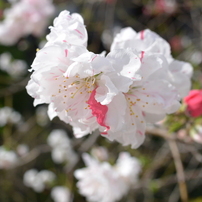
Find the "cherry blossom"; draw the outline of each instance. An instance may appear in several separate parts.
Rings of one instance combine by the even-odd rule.
[[[138,159],[134,157],[131,157],[129,153],[125,152],[121,152],[117,160],[115,167],[117,171],[127,183],[127,184],[131,186],[136,184],[135,183],[138,181],[138,176],[141,171],[141,165]]]
[[[46,28],[49,18],[53,15],[54,11],[55,10],[53,5],[50,0],[20,0],[20,1],[12,4],[11,8],[5,10],[4,13],[4,17],[5,17],[4,21],[0,23],[0,43],[6,45],[12,45],[16,43],[20,38],[29,34],[32,34],[36,36],[41,36],[44,32]]]
[[[8,169],[10,168],[17,163],[18,159],[18,158],[15,152],[13,151],[5,150],[7,149],[3,146],[0,146],[0,169]]]
[[[58,129],[54,129],[49,135],[47,140],[48,144],[52,147],[52,153],[51,151],[52,158],[55,163],[60,163],[67,162],[73,164],[78,158],[74,151],[73,151],[71,146],[71,142],[67,135],[67,134],[64,130]]]
[[[73,45],[77,45],[82,46],[80,45],[86,46],[87,44],[88,37],[87,32],[85,27],[83,18],[78,14],[76,13],[74,13],[70,15],[70,12],[68,11],[63,11],[58,15],[60,16],[56,17],[53,23],[53,26],[50,26],[50,34],[48,34],[46,38],[47,38],[48,42],[46,45],[46,46],[57,41],[62,41]]]
[[[29,151],[29,149],[28,145],[24,144],[21,144],[17,146],[16,151],[19,156],[22,157],[27,155]]]
[[[26,87],[29,94],[35,98],[34,105],[45,103],[49,104],[49,109],[48,113],[51,119],[57,116],[63,121],[72,125],[75,136],[80,137],[90,133],[98,128],[102,135],[110,140],[115,140],[125,145],[130,145],[135,149],[143,143],[145,136],[146,122],[153,122],[161,120],[167,114],[175,112],[179,107],[179,96],[177,91],[169,76],[170,72],[169,68],[169,64],[172,60],[167,42],[162,39],[157,35],[150,31],[146,31],[145,35],[148,35],[148,40],[150,44],[149,48],[146,47],[147,41],[142,46],[142,51],[132,48],[124,47],[125,41],[112,45],[112,51],[106,56],[103,54],[96,54],[87,50],[85,46],[86,37],[79,39],[77,31],[68,28],[77,26],[81,33],[86,33],[80,17],[71,17],[67,11],[63,11],[55,21],[54,26],[51,30],[48,43],[42,49],[38,51],[35,59],[32,65],[32,72],[31,79]],[[131,35],[123,35],[126,39],[135,33],[129,28]],[[174,61],[178,66],[182,66],[180,62]],[[185,64],[182,68],[186,69]],[[74,37],[75,41],[71,42]],[[158,43],[153,39],[156,38]]]
[[[6,52],[0,55],[0,69],[8,73],[10,76],[15,77],[13,78],[19,77],[23,75],[27,72],[27,64],[22,60],[12,60],[12,57],[10,53]]]
[[[2,107],[4,108],[0,108],[0,127],[4,126],[9,123],[18,125],[19,124],[21,123],[22,119],[22,117],[20,113],[9,107]]]
[[[77,186],[79,189],[80,194],[86,196],[88,201],[93,202],[114,202],[121,199],[127,192],[127,186],[125,182],[126,181],[123,181],[121,177],[108,162],[105,162],[101,163],[97,161],[88,155],[84,153],[83,158],[87,167],[85,168],[79,169],[75,171],[75,177],[79,180],[77,184]]]
[[[110,78],[119,91],[109,104],[106,105],[108,110],[105,116],[105,125],[108,126],[107,133],[103,133],[104,136],[111,140],[115,140],[125,145],[131,145],[133,149],[138,147],[143,143],[145,136],[146,123],[148,122],[153,123],[162,119],[168,114],[175,112],[180,107],[179,98],[175,88],[169,81],[167,78],[168,64],[165,58],[156,54],[144,52],[144,55],[132,52],[129,50],[114,50],[107,55],[107,57],[114,68],[116,68],[117,74],[112,73]]]
[[[150,29],[143,30],[137,33],[132,28],[128,27],[123,29],[122,29],[120,33],[116,36],[111,46],[111,50],[118,49],[124,49],[129,48],[133,50],[137,51],[140,53],[149,52],[153,53],[162,54],[166,58],[168,63],[169,63],[167,77],[168,75],[169,82],[171,82],[176,88],[181,98],[182,98],[187,95],[189,91],[191,86],[191,82],[190,79],[192,75],[193,71],[193,70],[192,66],[188,63],[182,61],[174,60],[171,54],[170,46],[167,41],[166,41],[157,34],[156,33],[149,30]]]
[[[118,90],[111,81],[107,74],[113,70],[109,61],[101,55],[96,54],[87,51],[85,47],[69,45],[64,42],[60,44],[57,43],[53,45],[44,47],[44,48],[37,52],[37,55],[32,65],[32,69],[34,72],[31,77],[31,79],[27,87],[28,93],[35,98],[34,104],[48,103],[53,105],[50,106],[56,113],[59,118],[67,123],[69,123],[75,127],[74,131],[77,131],[77,127],[81,130],[78,136],[81,136],[82,131],[87,134],[95,129],[99,126],[96,121],[96,119],[93,115],[88,102],[90,102],[90,98],[97,88],[99,93],[97,96],[101,104],[105,104],[109,103],[116,94]],[[100,123],[103,121],[100,118]]]
[[[71,202],[71,200],[72,202],[70,193],[69,189],[63,186],[57,186],[53,188],[52,188],[51,192],[51,196],[54,202]]]
[[[56,177],[54,173],[50,171],[46,170],[43,170],[39,172],[35,169],[31,169],[25,172],[23,177],[23,181],[25,185],[26,186],[31,188],[35,190],[34,191],[38,192],[42,192],[46,187],[46,186],[54,181]]]
[[[79,180],[77,184],[80,193],[86,197],[88,201],[97,202],[113,202],[121,199],[125,195],[126,195],[129,190],[133,184],[137,181],[140,170],[140,163],[135,157],[131,157],[128,153],[120,153],[117,163],[113,167],[107,162],[100,162],[87,154],[83,154],[83,159],[86,165],[86,168],[79,169],[75,171],[75,177]]]

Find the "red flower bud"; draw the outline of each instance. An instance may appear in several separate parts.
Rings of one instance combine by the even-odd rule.
[[[187,109],[190,115],[190,116],[194,117],[198,117],[198,116],[202,115],[202,90],[192,90],[188,93],[190,94],[184,98],[184,101],[187,105]]]

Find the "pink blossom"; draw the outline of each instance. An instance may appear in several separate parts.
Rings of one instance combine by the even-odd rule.
[[[53,5],[50,0],[20,0],[19,2],[15,3],[12,4],[11,8],[7,9],[4,11],[4,15],[5,19],[0,24],[0,43],[1,43],[5,45],[12,45],[16,43],[20,38],[29,34],[33,34],[33,35],[38,37],[41,36],[44,32],[46,28],[49,19],[53,14],[55,9]]]

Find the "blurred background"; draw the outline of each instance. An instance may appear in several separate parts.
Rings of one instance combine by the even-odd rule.
[[[86,202],[86,198],[79,194],[76,184],[77,180],[74,176],[74,170],[85,167],[81,157],[84,152],[100,154],[101,161],[107,161],[114,166],[120,152],[125,151],[136,157],[140,161],[142,169],[137,182],[123,198],[118,201],[125,202],[177,202],[181,201],[202,202],[202,135],[191,133],[192,126],[197,124],[202,125],[202,118],[194,118],[188,117],[183,107],[176,113],[167,117],[167,119],[155,125],[148,126],[147,136],[143,145],[138,150],[123,146],[115,142],[110,142],[97,134],[77,139],[73,135],[71,127],[56,118],[52,121],[47,117],[47,105],[33,106],[33,99],[27,93],[25,88],[31,75],[28,71],[35,57],[37,49],[42,47],[46,41],[46,36],[49,32],[48,27],[53,24],[53,19],[63,10],[67,10],[72,13],[76,12],[82,15],[88,32],[88,49],[96,53],[109,52],[114,36],[124,27],[131,27],[138,32],[144,29],[149,29],[155,32],[168,41],[171,46],[173,58],[191,63],[194,68],[194,74],[192,80],[192,88],[202,89],[202,74],[201,70],[202,58],[202,0],[196,0],[76,0],[56,0],[52,1],[54,9],[47,16],[47,22],[42,33],[30,32],[20,35],[12,42],[4,38],[7,36],[2,34],[5,28],[3,21],[14,13],[9,11],[19,0],[0,0],[0,116],[0,202],[49,202],[54,201],[50,190],[55,186],[65,186],[70,192],[71,200],[77,202]],[[60,151],[53,154],[53,149],[51,145],[51,140],[47,140],[51,133],[57,129],[64,129],[69,142],[67,155],[63,157]],[[47,181],[43,186],[35,181],[30,182],[36,184],[34,189],[25,179],[25,172],[31,169],[51,171]],[[12,22],[18,26],[9,31],[11,37],[19,32],[23,25]],[[183,174],[180,179],[180,173],[176,173],[176,167],[183,166]],[[99,147],[104,147],[104,151]]]

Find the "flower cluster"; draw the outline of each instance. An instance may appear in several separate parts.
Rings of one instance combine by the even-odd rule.
[[[137,181],[141,168],[139,161],[135,157],[131,157],[127,152],[121,152],[116,164],[112,166],[107,162],[100,162],[86,153],[82,156],[87,167],[85,168],[79,169],[75,171],[75,177],[79,180],[77,184],[80,194],[84,195],[89,201],[96,202],[113,202],[121,199]]]
[[[76,160],[77,162],[78,157],[77,156],[72,149],[70,140],[69,139],[65,131],[64,130],[56,129],[49,134],[47,141],[48,143],[52,148],[52,158],[55,163],[60,163],[67,162],[70,164],[74,164]]]
[[[17,125],[21,123],[22,122],[22,118],[21,114],[16,111],[12,108],[8,107],[2,107],[4,108],[0,108],[0,127],[6,126],[4,125],[11,123],[9,124],[13,124]]]
[[[55,9],[51,2],[51,0],[19,0],[21,1],[12,4],[11,8],[5,10],[4,13],[4,21],[0,23],[0,43],[6,45],[12,45],[16,43],[20,38],[27,35],[32,34],[36,36],[41,36],[44,32],[48,22],[48,20],[53,14]]]
[[[23,181],[26,186],[31,188],[35,190],[37,192],[42,192],[46,187],[46,186],[54,181],[56,177],[54,173],[50,171],[46,170],[43,170],[39,172],[35,169],[31,169],[31,170],[26,171],[23,177]]]
[[[80,137],[92,132],[93,130],[98,129],[102,135],[110,140],[115,140],[125,145],[130,145],[135,149],[144,142],[146,123],[159,121],[167,114],[175,112],[180,106],[179,100],[186,95],[190,87],[190,79],[192,72],[192,67],[187,63],[175,60],[171,56],[169,44],[159,36],[150,30],[145,30],[137,33],[131,28],[123,29],[115,38],[109,54],[96,54],[87,50],[86,46],[88,35],[82,17],[78,14],[71,14],[67,11],[62,11],[54,21],[53,27],[50,27],[50,33],[47,37],[48,41],[42,49],[38,51],[35,59],[32,65],[32,72],[31,79],[26,87],[29,94],[35,98],[34,105],[45,103],[49,104],[49,116],[51,119],[57,116],[63,121],[72,125],[76,137]]]
[[[11,54],[7,52],[6,52],[0,55],[0,70],[7,72],[11,77],[16,78],[17,78],[24,75],[27,71],[27,64],[22,60],[12,60]]]

